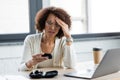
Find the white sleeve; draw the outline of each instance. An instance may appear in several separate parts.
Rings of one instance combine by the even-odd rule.
[[[23,52],[22,59],[19,69],[20,70],[24,71],[27,70],[31,70],[31,68],[27,68],[27,65],[26,67],[25,63],[32,58],[32,48],[33,50],[32,46],[31,42],[32,43],[30,38],[31,37],[27,36],[24,42]]]
[[[76,58],[76,54],[73,48],[73,45],[68,46],[68,45],[65,44],[63,50],[63,63],[65,67],[70,68],[75,68],[77,60]]]
[[[22,63],[19,68],[19,71],[28,71],[34,69],[32,68],[26,68],[28,67],[24,64],[26,63]]]

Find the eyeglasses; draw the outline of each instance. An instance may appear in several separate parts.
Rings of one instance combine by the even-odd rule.
[[[46,21],[45,25],[48,26],[53,26],[53,24],[56,28],[60,28],[60,24],[59,26],[56,22],[55,24],[50,21]]]

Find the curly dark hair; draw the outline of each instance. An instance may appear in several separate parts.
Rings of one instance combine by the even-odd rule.
[[[56,16],[66,23],[68,25],[69,31],[71,27],[71,21],[70,16],[66,11],[61,8],[55,7],[51,6],[53,7],[49,7],[41,9],[37,12],[35,19],[35,27],[39,32],[43,32],[43,31],[45,28],[45,22],[47,19],[50,13],[51,14],[52,14]],[[63,37],[64,35],[62,30],[61,27],[57,35],[55,35],[59,38]]]

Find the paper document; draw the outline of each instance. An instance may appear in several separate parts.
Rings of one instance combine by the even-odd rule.
[[[26,77],[19,75],[3,75],[5,76],[0,76],[0,80],[31,80]]]

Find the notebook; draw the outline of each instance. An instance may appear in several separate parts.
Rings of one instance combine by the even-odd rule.
[[[108,74],[115,73],[113,72],[118,72],[120,69],[120,48],[116,48],[118,49],[111,49],[107,50],[101,61],[95,70],[89,70],[91,71],[85,70],[85,72],[82,72],[81,68],[79,71],[75,72],[68,73],[64,74],[64,76],[71,77],[81,78],[86,79],[91,79],[99,77],[104,76]]]

